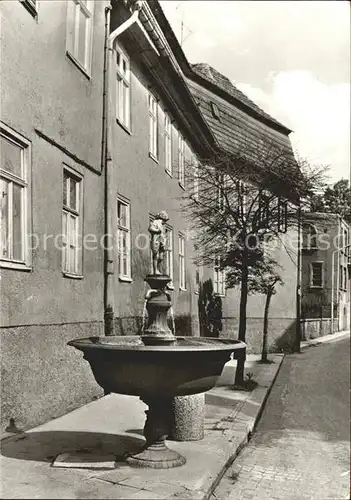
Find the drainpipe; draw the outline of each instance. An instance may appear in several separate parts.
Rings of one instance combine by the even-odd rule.
[[[113,103],[110,90],[112,85],[114,85],[113,71],[113,44],[117,37],[121,34],[137,21],[142,4],[142,1],[136,1],[133,5],[133,12],[131,17],[109,34],[111,5],[105,9],[105,34],[104,57],[103,84],[103,109],[102,146],[101,151],[102,171],[104,171],[104,231],[105,235],[104,242],[104,332],[106,336],[114,334],[114,249],[113,226],[113,218],[112,214],[115,209],[114,200],[113,179],[111,174],[112,160],[112,147],[111,149],[113,128],[110,119],[113,115]]]
[[[300,353],[301,345],[301,200],[299,197],[298,214],[298,239],[297,262],[297,275],[296,298],[296,339],[295,352]]]

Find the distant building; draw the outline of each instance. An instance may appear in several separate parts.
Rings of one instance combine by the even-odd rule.
[[[302,321],[302,330],[306,338],[318,336],[350,328],[350,248],[347,248],[351,240],[350,226],[338,214],[322,213],[303,213],[302,270],[302,297],[301,301]],[[333,325],[330,323],[333,315]]]

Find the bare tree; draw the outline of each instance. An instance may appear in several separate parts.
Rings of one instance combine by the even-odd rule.
[[[264,258],[264,245],[270,238],[279,238],[291,227],[298,227],[298,208],[301,197],[307,195],[315,186],[325,168],[312,168],[306,174],[306,165],[301,168],[295,159],[291,149],[284,145],[262,140],[257,143],[247,140],[245,144],[241,143],[236,153],[217,152],[210,158],[204,158],[186,167],[186,189],[183,199],[183,210],[189,221],[193,234],[195,244],[198,249],[197,264],[212,267],[216,261],[222,270],[227,269],[237,273],[240,286],[239,328],[238,338],[245,342],[246,338],[246,313],[250,271]],[[238,361],[234,385],[243,385],[245,359]]]

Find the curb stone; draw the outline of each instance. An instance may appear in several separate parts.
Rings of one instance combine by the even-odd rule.
[[[261,385],[257,386],[250,394],[234,417],[239,421],[246,421],[245,426],[246,427],[245,434],[234,450],[232,454],[222,468],[206,493],[203,497],[203,500],[210,500],[211,495],[218,485],[224,475],[228,469],[233,463],[242,450],[249,442],[262,414],[273,386],[277,378],[281,367],[285,358],[285,354],[280,356],[279,362],[275,361],[272,366],[272,370],[276,368],[276,371],[271,382],[268,381],[269,386]],[[253,403],[255,404],[259,403],[260,407],[255,416],[253,416],[247,423],[247,415],[245,412],[246,407]],[[278,363],[279,363],[277,367],[273,365]],[[269,377],[265,374],[267,379]]]

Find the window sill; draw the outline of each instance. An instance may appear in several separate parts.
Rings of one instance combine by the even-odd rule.
[[[185,191],[185,187],[179,180],[178,182],[179,186]]]
[[[130,128],[129,128],[124,124],[117,118],[116,117],[116,122],[127,134],[131,136],[132,134]]]
[[[37,13],[36,6],[29,0],[20,0],[22,4],[35,19],[37,17]]]
[[[67,272],[64,272],[62,273],[64,277],[71,279],[80,280],[84,279],[84,276],[82,275],[75,274]]]
[[[155,163],[159,164],[159,161],[155,155],[154,155],[150,152],[149,151],[148,155]]]
[[[173,175],[171,171],[170,171],[166,168],[165,167],[165,171],[168,176],[172,178],[173,178]]]
[[[66,49],[66,54],[68,58],[83,74],[90,82],[91,80],[91,76],[78,60],[67,50]]]
[[[188,290],[185,288],[180,287],[179,290],[182,291],[186,292]]]
[[[118,277],[119,281],[123,282],[132,283],[133,281],[133,279],[129,277],[125,276],[118,275],[120,276]]]
[[[21,271],[30,272],[32,271],[32,267],[31,267],[26,264],[17,262],[1,260],[0,264],[0,268],[3,268],[17,270]]]
[[[315,286],[311,285],[308,287],[312,290],[323,290],[323,286]]]

